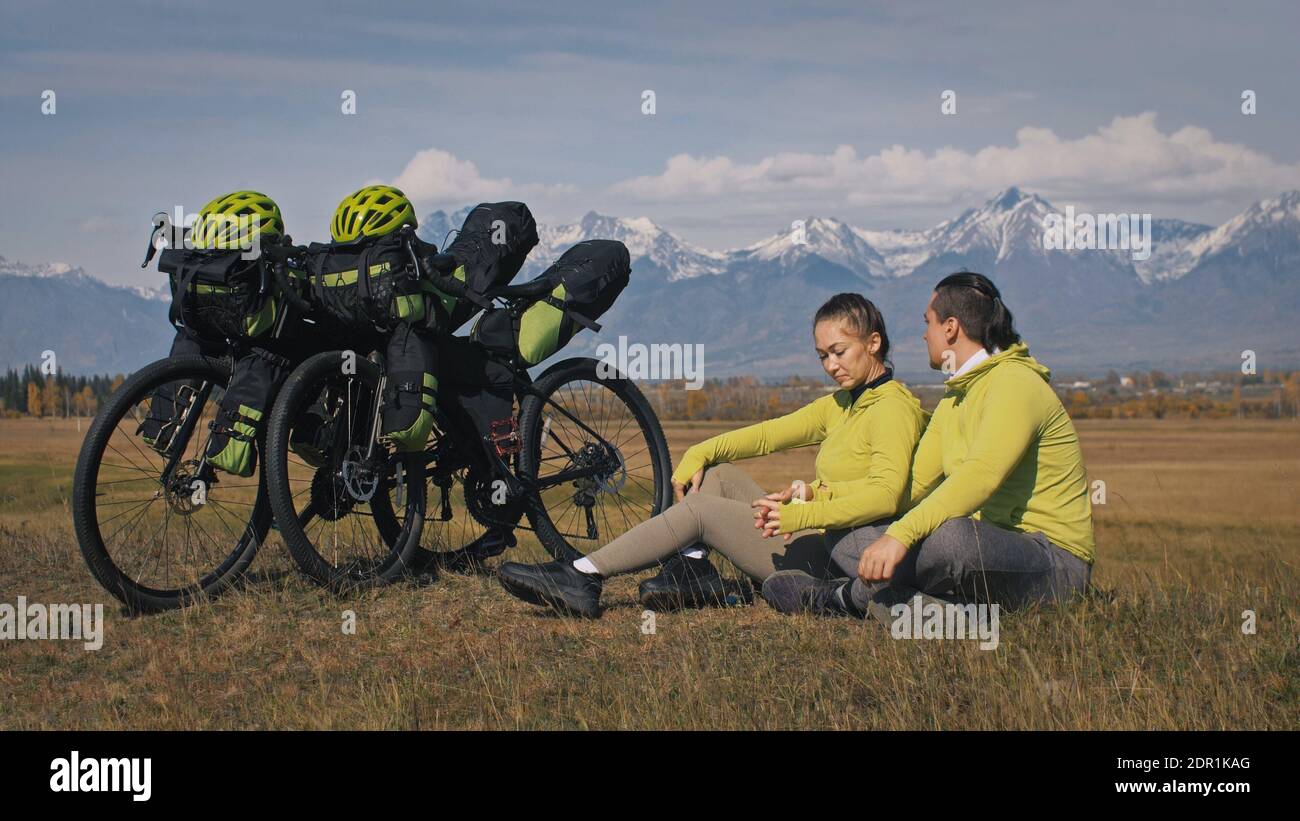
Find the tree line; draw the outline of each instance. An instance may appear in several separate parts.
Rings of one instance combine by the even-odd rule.
[[[7,417],[25,416],[48,417],[93,416],[99,406],[125,379],[124,375],[71,376],[60,371],[55,374],[44,374],[38,366],[29,364],[23,370],[9,369],[0,378],[0,413]]]
[[[1125,388],[1114,371],[1087,390],[1074,389],[1068,382],[1056,386],[1069,413],[1076,418],[1213,418],[1236,417],[1292,418],[1300,414],[1300,371],[1271,371],[1249,376],[1231,373],[1185,374],[1180,378],[1153,371],[1124,377]],[[794,376],[773,384],[752,376],[736,376],[724,379],[708,379],[699,390],[687,390],[685,380],[644,382],[639,385],[662,420],[690,420],[741,421],[771,418],[794,411],[835,388],[824,379]],[[102,402],[124,382],[125,375],[70,376],[62,372],[46,376],[38,366],[28,364],[22,371],[11,369],[0,376],[0,415],[47,417],[93,416]],[[913,386],[926,409],[932,409],[943,393],[939,386]],[[1193,388],[1196,380],[1211,381],[1219,390]]]

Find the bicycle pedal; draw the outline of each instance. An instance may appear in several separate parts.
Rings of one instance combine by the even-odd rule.
[[[502,457],[518,454],[522,446],[518,431],[517,421],[513,416],[505,419],[491,421],[488,437],[494,448],[497,456]]]

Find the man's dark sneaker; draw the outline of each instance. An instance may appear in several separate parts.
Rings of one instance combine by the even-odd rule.
[[[727,601],[727,591],[724,581],[712,563],[706,558],[690,558],[678,553],[664,561],[659,574],[639,583],[639,600],[647,609],[662,612],[683,608],[726,605]]]
[[[517,545],[517,538],[512,530],[500,528],[492,528],[464,547],[454,551],[443,551],[433,554],[438,557],[440,567],[444,570],[456,573],[480,572],[484,570],[486,560],[500,555],[508,549]]]
[[[849,597],[849,580],[842,579],[833,581],[819,579],[801,570],[786,570],[776,572],[764,581],[761,592],[764,599],[777,611],[788,614],[805,613],[821,616],[841,616],[862,618],[863,614],[858,611]]]
[[[531,565],[512,562],[503,563],[497,570],[498,578],[504,588],[513,595],[527,602],[552,608],[563,614],[594,618],[601,615],[599,599],[603,585],[601,577],[595,574],[586,574],[576,569],[571,562],[561,561]]]

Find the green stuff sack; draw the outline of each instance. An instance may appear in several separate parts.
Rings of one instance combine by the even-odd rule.
[[[550,294],[528,307],[520,317],[517,342],[519,355],[527,365],[536,365],[550,357],[584,327],[599,332],[600,326],[595,320],[605,313],[628,284],[630,276],[630,257],[626,246],[621,242],[609,240],[590,240],[576,244],[539,277],[550,281],[554,286]]]
[[[263,430],[272,401],[288,373],[290,361],[263,349],[255,348],[235,362],[230,382],[218,408],[217,417],[210,425],[211,434],[205,454],[209,463],[230,474],[242,477],[252,476],[257,466],[257,439]]]
[[[398,451],[413,452],[423,450],[431,433],[434,421],[433,412],[437,396],[436,348],[433,340],[411,325],[403,325],[392,331],[387,344],[387,380],[385,385],[381,424],[381,438],[395,446]]]
[[[520,202],[480,203],[467,216],[456,237],[444,250],[456,258],[457,266],[451,274],[479,294],[485,294],[492,289],[509,284],[518,273],[530,252],[538,243],[536,221],[526,205]],[[443,325],[450,331],[457,330],[474,316],[480,308],[473,303],[444,294],[434,289],[444,316]]]

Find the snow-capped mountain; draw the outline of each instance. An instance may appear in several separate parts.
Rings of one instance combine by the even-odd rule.
[[[630,341],[706,344],[707,375],[818,373],[811,347],[811,316],[825,299],[841,290],[862,292],[883,310],[892,338],[894,360],[901,374],[926,372],[916,324],[936,281],[962,268],[984,272],[999,285],[1033,351],[1050,366],[1078,371],[1133,368],[1197,369],[1233,367],[1247,348],[1281,368],[1300,364],[1300,336],[1293,327],[1300,300],[1300,192],[1289,192],[1255,203],[1217,228],[1167,218],[1152,221],[1153,256],[1133,261],[1131,251],[1062,251],[1043,248],[1043,218],[1060,210],[1037,195],[1012,188],[928,230],[865,230],[831,217],[805,216],[801,237],[788,224],[763,241],[728,251],[705,250],[682,240],[647,218],[618,218],[592,212],[570,225],[539,225],[539,240],[518,280],[534,277],[571,245],[590,238],[618,239],[629,246],[633,265],[632,282],[602,321],[602,334],[580,333],[564,350],[571,355],[590,353],[595,344],[627,335]],[[74,372],[128,371],[165,354],[172,332],[166,321],[167,289],[160,274],[156,288],[111,287],[77,268],[60,263],[26,264],[0,259],[0,367],[20,367],[50,348],[59,352],[61,365]],[[470,208],[424,216],[419,235],[441,247],[448,232],[459,227]]]
[[[809,216],[795,224],[787,231],[779,233],[746,248],[734,251],[729,255],[731,265],[764,262],[776,262],[788,266],[810,255],[815,255],[865,277],[887,275],[887,263],[880,253],[858,230],[836,219]]]
[[[961,256],[984,257],[994,264],[1004,261],[1017,252],[1044,255],[1043,239],[1045,218],[1056,210],[1036,194],[1024,194],[1015,186],[1000,193],[977,209],[969,209],[957,218],[942,223],[927,233],[932,258],[948,254]]]
[[[728,257],[726,253],[699,248],[662,229],[648,218],[620,218],[602,215],[592,211],[576,223],[556,225],[538,224],[539,243],[530,253],[520,277],[525,279],[535,276],[556,260],[566,250],[579,242],[595,238],[619,240],[628,247],[634,266],[643,269],[648,266],[659,269],[665,278],[673,280],[720,273],[726,268]],[[449,231],[460,228],[474,206],[466,206],[449,214],[440,209],[421,220],[418,236],[441,247]]]
[[[1300,227],[1296,218],[1300,194],[1291,193],[1255,204],[1219,229],[1174,219],[1152,219],[1150,260],[1135,260],[1133,250],[1061,250],[1044,247],[1045,217],[1065,212],[1037,195],[1011,188],[957,217],[925,230],[864,230],[829,217],[804,217],[802,238],[790,227],[752,245],[729,252],[726,269],[718,274],[627,291],[603,321],[609,333],[655,341],[705,342],[713,375],[817,370],[808,346],[808,321],[822,301],[840,290],[861,291],[882,309],[892,331],[895,361],[903,373],[924,369],[925,361],[918,335],[899,331],[920,315],[936,281],[960,269],[982,271],[996,281],[1032,349],[1053,367],[1077,369],[1234,367],[1241,350],[1268,346],[1274,362],[1300,363],[1300,340],[1289,318],[1300,311]],[[583,335],[570,346],[581,348]]]
[[[81,269],[61,262],[29,264],[8,260],[0,255],[0,276],[9,276],[35,278],[68,277],[75,278],[89,276]]]
[[[1156,279],[1174,279],[1184,276],[1198,267],[1217,260],[1230,263],[1251,261],[1280,268],[1289,267],[1292,271],[1300,258],[1300,191],[1289,191],[1275,197],[1259,201],[1217,228],[1204,230],[1178,246]]]
[[[40,363],[43,351],[54,350],[59,367],[71,373],[126,373],[167,354],[174,332],[167,320],[169,290],[140,287],[111,286],[75,267],[62,263],[25,264],[0,258],[0,291],[6,295],[0,302],[0,368],[20,368],[29,363]]]
[[[435,245],[440,249],[447,243],[454,240],[454,236],[450,237],[451,232],[459,230],[468,214],[472,211],[474,205],[468,205],[449,214],[441,209],[419,220],[417,235],[420,239]]]
[[[1152,254],[1147,260],[1134,262],[1134,266],[1139,277],[1145,285],[1175,279],[1195,266],[1184,264],[1185,251],[1188,246],[1203,235],[1213,230],[1211,226],[1174,219],[1153,219],[1152,234]]]
[[[621,218],[602,215],[593,211],[588,213],[577,223],[555,226],[538,225],[539,244],[530,255],[524,274],[538,273],[557,259],[563,252],[576,243],[594,238],[619,240],[627,246],[635,268],[638,260],[656,268],[670,281],[720,273],[726,268],[727,254],[697,247],[664,230],[647,217]]]
[[[729,253],[731,264],[781,262],[788,265],[812,255],[841,266],[862,277],[903,277],[925,267],[927,263],[945,265],[947,260],[960,258],[972,269],[1005,263],[1017,255],[1040,259],[1061,252],[1044,247],[1045,221],[1049,215],[1063,213],[1040,197],[1011,186],[977,208],[968,209],[959,216],[924,230],[873,230],[858,228],[833,218],[807,217],[802,237],[795,228],[779,232],[755,244]],[[1181,251],[1211,227],[1174,219],[1152,220],[1152,258],[1145,261],[1134,260],[1131,249],[1088,251],[1088,263],[1135,274],[1144,283],[1177,276],[1167,270]]]

